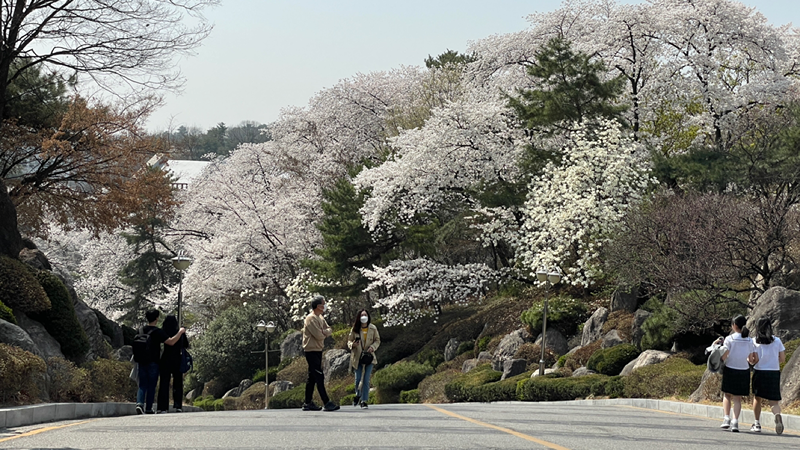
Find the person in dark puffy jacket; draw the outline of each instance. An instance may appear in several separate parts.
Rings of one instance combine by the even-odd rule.
[[[170,379],[172,379],[172,388],[173,406],[176,412],[182,412],[183,388],[183,375],[181,368],[182,349],[189,348],[189,343],[185,334],[181,334],[180,339],[170,345],[169,342],[165,342],[164,349],[159,362],[160,374],[160,384],[158,392],[157,409],[159,413],[166,413],[169,409],[169,393]],[[165,319],[161,328],[165,335],[172,336],[179,330],[177,318],[173,315],[168,315]]]

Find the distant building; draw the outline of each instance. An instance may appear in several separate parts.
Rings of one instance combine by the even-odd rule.
[[[211,162],[205,161],[181,160],[170,160],[166,155],[160,154],[155,154],[147,163],[149,167],[154,167],[170,173],[175,179],[172,184],[173,189],[187,189],[194,179],[200,175]]]

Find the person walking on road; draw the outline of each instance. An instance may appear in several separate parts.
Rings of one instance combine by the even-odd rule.
[[[145,315],[148,325],[142,327],[139,335],[147,335],[144,354],[136,360],[139,366],[139,388],[137,392],[137,403],[136,410],[137,414],[154,414],[153,406],[159,374],[159,364],[161,353],[161,344],[174,345],[185,332],[184,328],[178,329],[176,333],[170,337],[161,329],[157,327],[157,321],[160,315],[158,310],[149,310]]]
[[[722,339],[722,344],[725,350],[722,356],[724,363],[721,389],[724,394],[723,403],[724,418],[720,428],[727,429],[734,432],[739,432],[739,425],[738,420],[741,410],[741,398],[750,394],[750,375],[749,364],[754,363],[756,357],[754,344],[749,335],[749,331],[746,326],[746,318],[738,314],[732,321],[731,326],[733,333],[725,338],[718,338],[718,344]],[[733,419],[729,416],[733,405]]]
[[[375,356],[375,352],[380,344],[380,337],[376,326],[371,323],[371,318],[367,310],[361,310],[356,316],[352,329],[348,337],[348,346],[351,351],[351,366],[355,371],[355,398],[352,406],[356,406],[360,404],[361,408],[368,408],[370,378],[372,370],[377,361]]]
[[[758,320],[756,328],[756,362],[752,379],[753,405],[753,410],[755,421],[751,428],[752,432],[761,432],[760,418],[761,414],[761,403],[762,399],[769,402],[774,415],[775,429],[778,435],[782,434],[784,427],[781,415],[780,370],[780,364],[785,363],[785,348],[780,338],[774,336],[771,322],[769,318],[763,317]]]
[[[330,400],[324,385],[324,374],[322,370],[322,353],[325,338],[332,335],[332,331],[330,327],[322,316],[327,307],[324,297],[316,295],[311,304],[311,311],[304,321],[302,346],[308,366],[308,378],[305,393],[305,401],[302,407],[303,411],[317,411],[324,408],[316,405],[313,401],[313,393],[316,386],[324,407],[325,411],[334,411],[341,408]]]
[[[183,375],[181,368],[182,349],[189,348],[189,343],[185,334],[181,334],[177,342],[171,345],[166,341],[159,365],[160,369],[160,381],[157,399],[157,409],[159,413],[166,413],[169,409],[169,396],[170,378],[172,378],[172,387],[173,407],[176,412],[182,412],[183,386]],[[179,329],[177,318],[173,315],[168,315],[163,322],[161,329],[167,336],[173,336],[178,333]]]

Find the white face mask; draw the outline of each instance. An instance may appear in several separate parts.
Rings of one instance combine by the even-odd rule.
[[[323,312],[327,312],[329,311],[329,307],[327,303],[325,303],[323,308]]]
[[[362,316],[361,315],[360,320],[362,324],[366,324],[369,320],[370,319],[366,316]]]

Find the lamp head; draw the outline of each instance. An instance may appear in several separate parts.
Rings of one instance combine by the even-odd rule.
[[[552,273],[547,274],[547,278],[550,283],[552,284],[556,284],[560,282],[561,276],[559,273],[554,272]]]
[[[182,271],[186,269],[191,264],[193,260],[189,257],[184,255],[179,255],[170,259],[173,265],[177,270]]]
[[[275,330],[276,326],[274,322],[270,321],[266,324],[266,329],[268,333],[272,333]]]
[[[264,332],[267,327],[267,326],[263,320],[260,320],[256,326],[259,332]]]
[[[544,271],[540,271],[542,270],[538,271],[537,270],[536,274],[537,280],[541,283],[543,283],[548,280],[547,279],[548,274]]]

